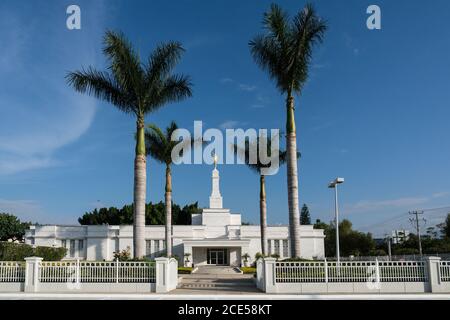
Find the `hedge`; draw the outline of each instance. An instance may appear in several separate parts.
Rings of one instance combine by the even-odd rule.
[[[66,256],[67,248],[57,247],[51,247],[37,246],[33,248],[31,245],[18,243],[6,242],[0,242],[0,261],[20,261],[24,260],[24,258],[33,256],[42,257],[44,261],[59,261]]]
[[[193,268],[191,267],[178,267],[178,274],[191,274],[193,270]]]

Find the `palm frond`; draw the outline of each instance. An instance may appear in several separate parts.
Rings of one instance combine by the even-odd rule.
[[[311,60],[313,47],[322,40],[327,27],[326,22],[316,15],[316,12],[311,4],[307,4],[303,10],[301,10],[290,22],[288,15],[277,5],[272,5],[268,12],[265,13],[263,23],[267,32],[265,34],[256,36],[249,43],[251,53],[256,63],[264,70],[268,72],[271,79],[275,81],[278,89],[282,92],[290,93],[293,91],[300,93],[303,85],[307,79],[308,75],[308,68]]]
[[[146,71],[146,84],[148,90],[151,87],[155,81],[166,78],[178,62],[179,61],[184,50],[180,43],[174,41],[172,42],[162,43],[158,45],[152,54],[150,55]]]
[[[69,72],[65,77],[67,82],[71,86],[78,92],[87,94],[111,103],[123,111],[129,113],[134,111],[130,103],[130,98],[123,92],[118,83],[107,73],[98,71],[90,67],[87,70],[83,69],[81,71]]]
[[[192,90],[191,88],[192,84],[189,76],[183,75],[171,75],[161,83],[159,90],[154,95],[152,98],[152,103],[147,106],[150,110],[154,110],[167,103],[180,101],[188,97],[192,97]]]
[[[107,31],[104,38],[104,47],[103,52],[108,58],[110,62],[109,68],[117,82],[121,85],[122,88],[130,92],[133,92],[136,97],[141,97],[145,90],[144,77],[144,72],[141,65],[139,57],[134,50],[131,44],[122,33],[110,31]],[[142,101],[137,101],[137,104],[142,103]]]
[[[145,131],[146,149],[146,154],[149,155],[156,160],[162,163],[166,163],[166,152],[167,140],[163,132],[159,127],[154,124],[148,124]]]

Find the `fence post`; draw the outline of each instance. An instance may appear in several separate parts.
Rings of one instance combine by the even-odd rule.
[[[80,263],[79,259],[77,259],[76,264],[76,283],[79,287],[80,281]]]
[[[275,293],[277,292],[276,281],[276,259],[274,258],[264,258],[264,277],[265,285],[264,285],[266,294],[267,293]]]
[[[119,260],[117,257],[115,261],[116,263],[116,273],[115,271],[116,275],[116,283],[120,282],[119,281]]]
[[[325,283],[328,283],[328,269],[327,262],[326,258],[324,258],[324,262],[325,274]]]
[[[377,257],[376,260],[376,271],[375,269],[376,275],[376,285],[378,289],[380,285],[380,275],[379,262]]]
[[[429,289],[431,293],[440,292],[441,290],[440,267],[440,262],[441,258],[439,257],[430,256],[425,258],[426,264],[426,269],[428,273],[428,277]]]
[[[156,265],[155,272],[155,281],[156,293],[164,293],[169,291],[169,285],[168,272],[169,258],[163,257],[158,257],[160,258],[155,258]]]
[[[39,289],[39,272],[40,264],[43,259],[44,258],[38,257],[29,257],[25,258],[26,263],[25,274],[25,284],[24,291],[27,292],[37,292]]]

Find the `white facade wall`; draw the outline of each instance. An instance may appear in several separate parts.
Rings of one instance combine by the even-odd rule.
[[[226,248],[228,252],[228,260],[231,265],[240,265],[242,255],[247,254],[251,257],[249,262],[253,262],[257,253],[261,253],[260,225],[241,225],[241,214],[231,213],[229,209],[222,208],[222,199],[219,189],[219,172],[215,167],[212,176],[212,191],[210,199],[210,208],[204,209],[202,214],[192,214],[192,225],[173,226],[173,254],[178,256],[180,260],[184,262],[184,253],[191,253],[189,259],[194,265],[207,263],[207,248]],[[102,225],[96,226],[54,226],[33,226],[26,232],[26,243],[44,246],[60,246],[64,244],[69,249],[66,259],[107,260],[112,260],[116,251],[129,249],[133,253],[133,227],[129,225],[117,226]],[[301,256],[308,259],[324,257],[324,237],[323,230],[316,230],[310,225],[303,225],[300,230],[301,244]],[[282,258],[288,258],[290,250],[284,250],[286,244],[290,245],[288,226],[268,226],[267,231],[267,237],[271,255],[277,253]],[[165,246],[165,226],[146,226],[145,232],[146,246],[146,255],[154,258],[164,254]]]

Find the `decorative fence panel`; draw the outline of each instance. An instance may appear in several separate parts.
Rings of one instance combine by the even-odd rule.
[[[450,280],[450,261],[440,261],[439,269],[440,273],[440,280],[445,282],[449,282]]]
[[[152,292],[165,293],[175,289],[178,284],[178,263],[176,259],[160,257],[151,262],[135,261],[127,261],[123,262],[115,261],[44,261],[39,257],[27,257],[24,262],[0,262],[0,292],[97,292],[109,292],[148,293]]]
[[[417,261],[342,261],[338,263],[334,261],[278,261],[274,258],[263,258],[257,261],[257,283],[260,290],[269,293],[286,293],[303,294],[326,293],[423,293],[427,292],[440,293],[450,293],[450,261],[443,261],[438,257],[427,257],[423,260]]]
[[[275,267],[275,281],[281,283],[308,283],[335,282],[339,283],[376,281],[383,282],[423,282],[427,281],[427,276],[425,262],[421,261],[384,261],[380,262],[376,261],[358,261],[350,262],[346,261],[341,263],[324,261],[322,262],[276,262]]]
[[[25,263],[23,262],[15,262],[4,261],[0,262],[0,282],[24,282],[25,280]]]
[[[56,283],[68,282],[93,283],[154,283],[156,278],[155,275],[155,264],[148,262],[121,262],[117,261],[109,262],[69,262],[64,261],[62,262],[41,262],[39,270],[39,281],[45,283],[51,282]]]

